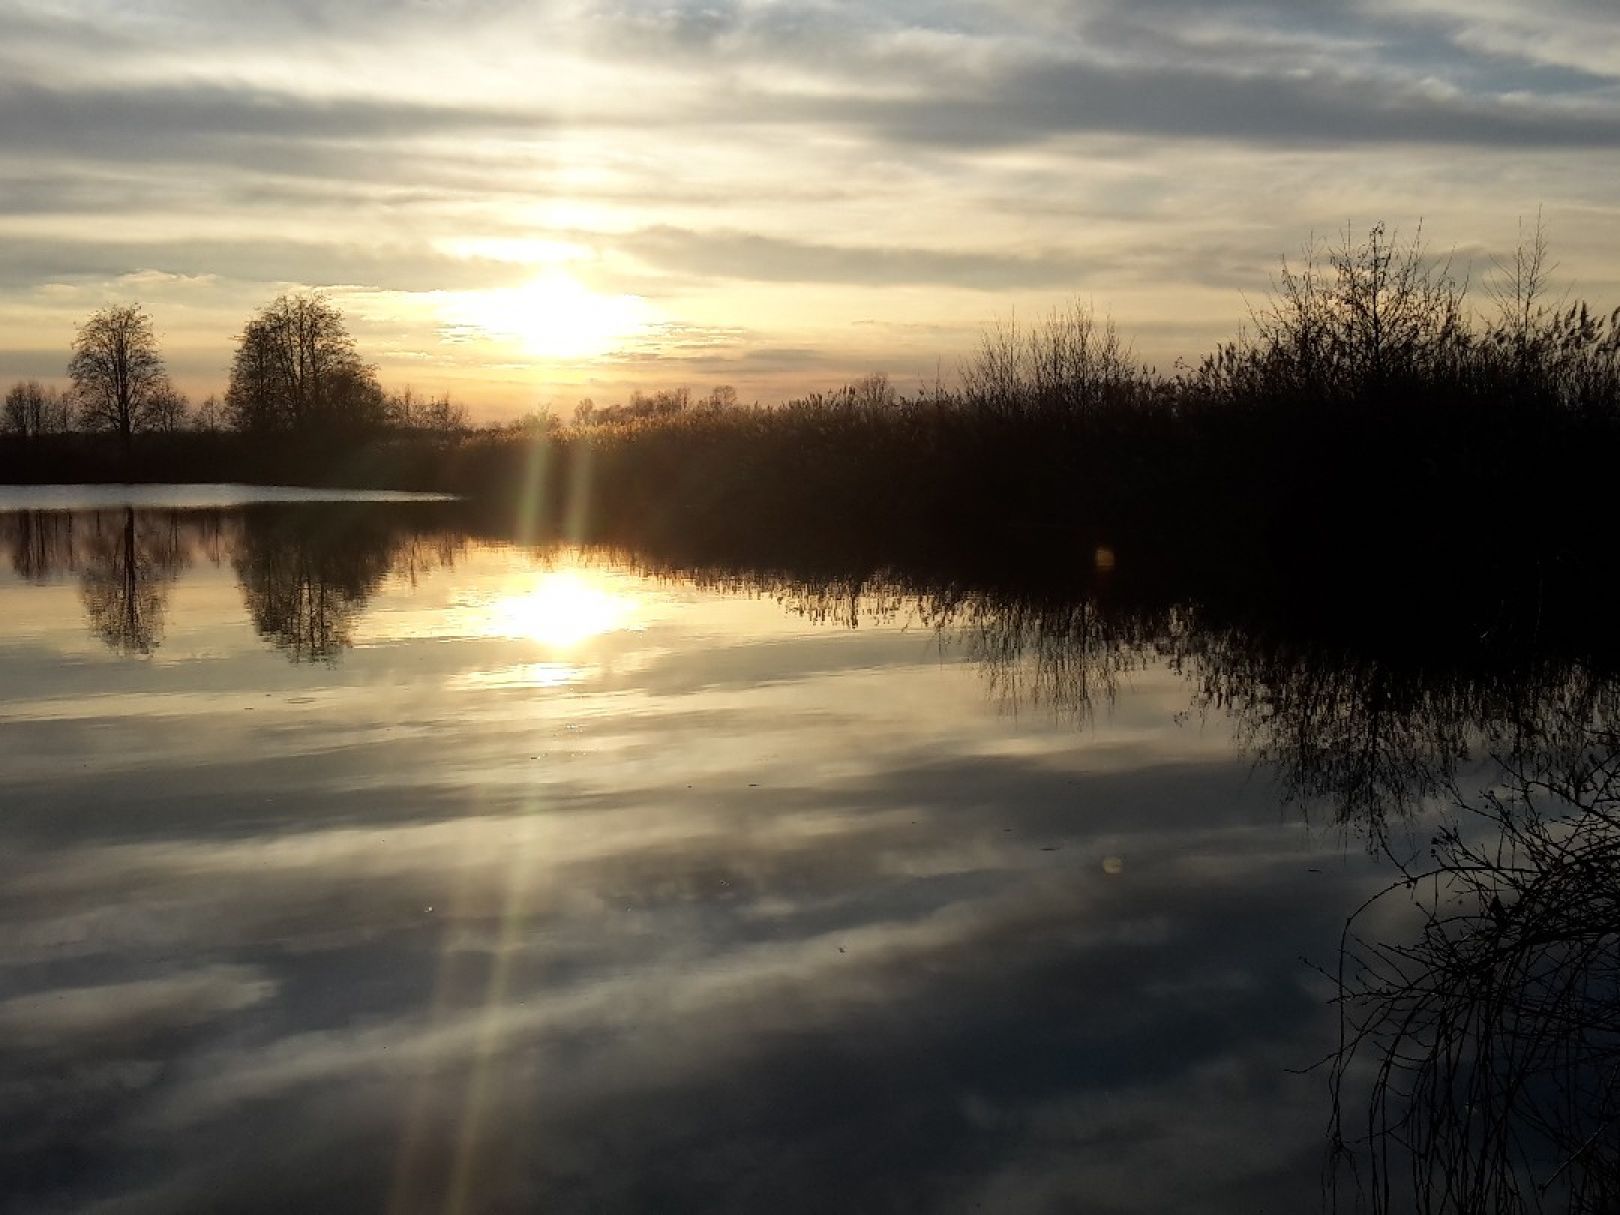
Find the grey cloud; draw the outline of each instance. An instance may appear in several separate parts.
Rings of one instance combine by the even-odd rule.
[[[974,147],[1022,143],[1073,132],[1112,132],[1273,144],[1327,142],[1602,148],[1620,143],[1620,109],[1610,103],[1614,79],[1482,53],[1465,45],[1447,23],[1434,16],[1378,14],[1356,6],[1262,0],[1213,8],[1196,0],[1156,0],[1152,4],[1077,3],[1044,24],[1020,8],[997,23],[971,12],[768,8],[740,14],[733,5],[620,10],[593,19],[590,46],[600,56],[630,60],[650,56],[714,73],[732,90],[737,67],[782,67],[843,83],[840,94],[797,98],[733,96],[728,118],[746,110],[753,119],[811,123],[842,118],[903,143]],[[872,96],[873,82],[911,90],[908,96]],[[1044,60],[1030,57],[1037,39],[1049,47]],[[942,35],[919,43],[918,33]]]
[[[1119,133],[1304,147],[1355,144],[1451,144],[1511,147],[1620,148],[1620,108],[1583,107],[1437,94],[1351,76],[1266,77],[1192,68],[1156,69],[1067,61],[1004,65],[994,77],[920,98],[892,99],[854,98],[827,103],[823,112],[902,142],[972,149],[1031,143],[1069,134]]]
[[[90,986],[46,989],[0,1001],[0,1031],[11,1046],[37,1049],[92,1044],[104,1050],[112,1043],[134,1043],[154,1034],[253,1006],[272,996],[275,985],[258,966],[218,965],[166,976]]]
[[[1218,71],[1207,67],[1210,46],[1189,43],[1177,30],[1195,10],[1177,0],[1159,5],[1156,23],[1115,7],[1090,11],[1073,25],[1108,62],[1057,53],[1036,61],[982,30],[943,48],[893,39],[899,21],[837,22],[827,13],[740,17],[732,7],[676,7],[593,17],[587,44],[604,57],[633,60],[639,53],[636,30],[691,71],[713,71],[716,85],[707,99],[686,108],[634,115],[600,107],[624,105],[623,98],[571,99],[566,115],[540,107],[320,97],[211,83],[71,90],[18,81],[0,88],[0,149],[23,155],[129,163],[197,164],[350,180],[403,175],[397,144],[449,135],[541,136],[556,131],[648,125],[841,122],[903,144],[974,148],[1033,142],[1062,134],[1102,132],[1305,146],[1315,143],[1439,143],[1502,146],[1608,147],[1620,144],[1620,109],[1602,104],[1607,80],[1567,73],[1500,81],[1501,62],[1466,56],[1439,36],[1411,34],[1363,49],[1349,63],[1332,62],[1330,42],[1317,57],[1244,43],[1245,21],[1275,20],[1267,9],[1225,10]],[[759,96],[740,91],[734,68],[787,65],[848,86],[832,96]],[[463,163],[461,185],[502,181],[494,164]],[[414,160],[411,170],[440,184],[456,165]],[[1467,76],[1474,91],[1436,92],[1421,81]],[[910,89],[903,97],[862,94],[874,78]]]
[[[1288,73],[1304,66],[1330,66],[1361,71],[1383,69],[1423,79],[1446,79],[1481,94],[1501,95],[1522,90],[1575,93],[1614,85],[1613,77],[1537,61],[1527,53],[1483,52],[1470,39],[1499,20],[1499,15],[1472,10],[1449,15],[1421,4],[1333,0],[1235,0],[1215,6],[1203,0],[1076,0],[1063,10],[1063,24],[1084,35],[1085,44],[1142,63],[1194,66],[1216,54],[1226,68]],[[1605,0],[1567,0],[1563,5],[1537,4],[1533,20],[1543,31],[1575,31],[1599,15],[1613,16]]]
[[[805,347],[763,347],[734,353],[696,353],[686,354],[651,351],[622,351],[604,361],[628,367],[643,363],[665,366],[674,365],[699,370],[707,376],[743,376],[823,368],[835,368],[841,361],[825,350]]]
[[[456,180],[466,169],[434,156],[412,156],[410,165],[373,163],[364,167],[371,180],[344,180],[312,174],[325,162],[334,165],[340,156],[324,157],[318,149],[306,149],[297,159],[305,175],[275,178],[252,172],[211,172],[205,180],[191,174],[150,174],[134,163],[113,167],[61,162],[45,169],[24,158],[0,159],[0,216],[129,216],[138,214],[217,215],[226,207],[234,216],[251,209],[284,215],[284,208],[423,208],[463,201],[473,189],[486,196],[501,189]],[[425,164],[431,164],[431,186],[417,179]],[[255,157],[254,168],[270,167],[262,157]]]
[[[43,282],[103,281],[143,270],[186,276],[209,276],[263,283],[293,282],[316,286],[357,285],[384,290],[419,291],[511,285],[530,277],[532,269],[514,263],[454,258],[411,246],[358,248],[351,244],[320,244],[267,237],[249,241],[216,239],[149,242],[91,241],[41,241],[0,234],[0,287],[24,287]]]
[[[722,40],[738,35],[751,23],[742,7],[734,0],[700,4],[620,5],[600,16],[595,23],[598,38],[621,47],[638,36],[645,47],[662,51],[681,49],[705,53],[717,49]]]
[[[633,123],[787,121],[806,123],[842,118],[901,141],[972,147],[1022,142],[1078,130],[1259,141],[1433,142],[1496,145],[1610,146],[1620,139],[1620,113],[1600,103],[1615,81],[1571,70],[1524,68],[1504,77],[1504,60],[1460,47],[1437,16],[1406,20],[1315,3],[1308,17],[1278,0],[1224,6],[1216,13],[1192,0],[1159,0],[1150,6],[1077,5],[1049,31],[1053,59],[1030,61],[1028,51],[1041,23],[1009,13],[999,25],[972,13],[826,7],[743,9],[733,3],[618,6],[575,18],[562,35],[597,60],[652,61],[710,75],[714,91],[688,113],[639,113]],[[275,161],[279,148],[316,141],[390,141],[438,133],[539,131],[632,121],[591,110],[593,99],[571,98],[566,116],[532,108],[319,98],[210,84],[76,91],[17,82],[0,93],[0,146],[121,158],[213,159],[246,139]],[[736,81],[738,70],[778,65],[844,84],[843,96],[786,98],[744,95]],[[425,38],[450,21],[501,22],[511,15],[503,6],[479,5],[468,11],[421,7],[407,14],[401,30]],[[365,28],[358,20],[297,9],[270,13],[278,23],[338,36]],[[875,81],[916,90],[906,99],[857,96]],[[1423,81],[1464,83],[1455,96],[1424,92]],[[918,45],[918,32],[949,36]],[[1554,105],[1585,96],[1588,108]],[[218,30],[194,17],[199,35]]]
[[[1251,288],[1264,283],[1266,271],[1274,265],[1276,250],[1260,236],[1246,243],[1227,238],[1206,240],[1190,246],[1137,239],[1085,254],[1050,248],[1023,253],[941,250],[911,247],[869,247],[791,240],[731,230],[701,232],[671,227],[645,229],[617,242],[620,249],[663,271],[702,277],[725,277],[760,282],[806,282],[874,286],[936,285],[992,291],[1004,289],[1072,289],[1155,276],[1181,276],[1209,286]],[[1019,200],[1005,196],[993,202],[1012,209]]]
[[[127,215],[132,207],[151,206],[172,196],[172,190],[148,179],[112,179],[102,175],[59,171],[29,171],[20,166],[9,171],[0,170],[0,216],[92,214],[121,211]]]
[[[594,13],[580,26],[577,37],[594,56],[647,63],[703,63],[725,72],[762,64],[789,64],[801,70],[811,66],[848,71],[874,33],[902,24],[879,5],[786,4],[743,6],[731,0],[716,4],[619,4]]]
[[[387,142],[441,134],[532,133],[555,125],[545,112],[476,105],[431,105],[403,101],[313,97],[283,92],[209,84],[73,90],[15,83],[0,88],[0,151],[60,156],[85,155],[116,161],[213,161],[232,145],[260,149],[242,160],[226,157],[227,163],[255,164],[260,156],[274,157],[277,148],[309,142]],[[577,115],[569,115],[570,126],[580,123]]]
[[[985,289],[1068,285],[1087,272],[1088,264],[1061,251],[1045,250],[1024,254],[966,252],[910,247],[867,247],[792,240],[735,231],[700,232],[671,227],[657,227],[638,232],[621,242],[621,247],[640,259],[665,270],[701,275],[776,282],[821,282],[866,285],[947,285]]]
[[[297,0],[231,5],[227,14],[218,3],[200,0],[129,6],[125,13],[110,13],[106,5],[69,0],[44,11],[12,7],[0,14],[0,64],[10,51],[17,77],[43,77],[51,57],[77,64],[89,57],[116,65],[182,45],[199,53],[244,48],[272,48],[275,54],[288,56],[318,52],[344,40],[363,39],[368,45],[388,49],[410,40],[440,38],[448,30],[475,28],[518,12],[534,17],[558,6],[545,0],[519,6],[508,0],[400,3],[396,0],[346,0],[341,5]]]

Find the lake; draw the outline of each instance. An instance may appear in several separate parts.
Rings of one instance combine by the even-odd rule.
[[[1614,927],[1548,925],[1610,892],[1610,668],[1578,649],[1517,645],[1505,657],[1471,634],[1465,661],[1419,641],[1262,627],[1161,587],[1128,592],[1130,554],[1068,555],[1084,576],[1060,590],[884,571],[761,569],[542,540],[465,516],[458,504],[196,489],[5,491],[0,513],[0,1188],[11,1211],[1290,1211],[1444,1203],[1460,1177],[1523,1195],[1528,1176],[1582,1210],[1613,1194]],[[1428,1059],[1379,1083],[1392,1015],[1404,1010]],[[1521,1041],[1542,1034],[1508,1078],[1458,1067],[1481,1042]],[[1344,959],[1367,1048],[1337,1066]],[[1506,840],[1520,863],[1486,879],[1458,860]],[[1528,949],[1477,993],[1480,946]],[[1419,1108],[1395,1155],[1368,1117]],[[1500,1033],[1504,992],[1536,997],[1578,974]],[[1409,872],[1424,879],[1374,902],[1346,944],[1346,917]]]

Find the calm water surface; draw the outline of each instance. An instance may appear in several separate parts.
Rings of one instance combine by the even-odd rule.
[[[1354,749],[1330,735],[1282,745],[1286,694],[1269,688],[1263,713],[1221,647],[1173,613],[1110,627],[1079,606],[1033,609],[786,578],[651,573],[634,557],[477,537],[418,503],[157,508],[14,510],[0,515],[0,1188],[14,1211],[1306,1211],[1322,1206],[1331,1107],[1321,1060],[1338,1040],[1331,981],[1345,916],[1390,874],[1357,833],[1299,797],[1402,776],[1332,767]]]

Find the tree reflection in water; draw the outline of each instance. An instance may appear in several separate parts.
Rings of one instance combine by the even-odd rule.
[[[43,511],[0,512],[0,542],[17,577],[42,585],[77,572],[90,630],[116,653],[131,656],[149,655],[162,644],[169,590],[181,571],[197,559],[217,566],[229,558],[256,632],[294,661],[331,663],[352,644],[353,626],[382,582],[392,574],[414,586],[418,578],[453,561],[467,543],[467,535],[421,507],[407,514],[372,502],[344,505],[325,503],[255,507],[244,511],[194,510]]]
[[[70,513],[46,511],[0,512],[0,533],[14,573],[25,581],[43,584],[64,573],[78,568],[75,524],[80,518]]]
[[[84,542],[80,590],[91,629],[116,653],[148,655],[161,643],[169,589],[187,560],[176,515],[155,515],[126,508],[115,522],[98,515]]]
[[[697,576],[704,583],[772,594],[788,609],[815,620],[857,628],[863,619],[908,621],[936,630],[945,648],[978,664],[994,700],[1009,712],[1041,708],[1083,726],[1113,701],[1123,680],[1157,662],[1180,674],[1191,687],[1189,711],[1229,718],[1246,753],[1274,779],[1285,802],[1308,811],[1326,807],[1336,819],[1380,848],[1394,825],[1451,789],[1458,773],[1499,753],[1515,754],[1569,732],[1620,698],[1620,653],[1594,657],[1578,645],[1561,647],[1552,640],[1532,651],[1475,646],[1447,652],[1421,645],[1392,652],[1375,624],[1369,622],[1360,648],[1318,642],[1307,622],[1235,618],[1196,602],[1150,597],[1112,599],[1099,587],[1069,587],[1038,594],[905,579],[881,572],[865,578],[798,580],[778,575],[755,578],[709,573]]]
[[[366,504],[346,506],[328,504],[320,507],[256,508],[246,513],[233,564],[249,615],[257,632],[294,662],[333,662],[351,646],[355,623],[387,576],[396,572],[412,581],[440,564],[451,564],[465,540],[430,526],[428,521],[413,523],[419,512],[407,517]]]

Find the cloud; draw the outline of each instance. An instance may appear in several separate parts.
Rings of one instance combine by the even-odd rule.
[[[694,231],[658,226],[618,239],[619,248],[660,269],[697,276],[780,282],[826,282],[860,285],[947,285],[985,290],[1069,285],[1085,274],[1086,264],[1079,258],[1055,249],[1016,254],[905,247],[867,247],[786,239],[736,231]]]
[[[123,288],[158,288],[177,279],[272,284],[292,283],[319,286],[362,284],[375,289],[408,292],[518,284],[532,275],[531,269],[507,262],[453,257],[413,246],[367,247],[355,244],[292,240],[271,235],[249,240],[230,240],[223,237],[140,241],[69,239],[48,242],[0,234],[0,287],[86,280],[99,283],[117,280]]]
[[[41,1050],[65,1048],[105,1051],[118,1042],[136,1043],[160,1032],[167,1032],[258,1004],[274,995],[276,985],[258,967],[218,965],[157,978],[40,991],[0,1001],[0,1033],[12,1049]]]
[[[88,155],[111,161],[216,161],[229,147],[289,147],[305,142],[379,142],[441,134],[534,133],[554,124],[554,119],[539,110],[517,110],[477,104],[437,105],[401,100],[331,97],[209,83],[111,88],[59,89],[17,82],[0,87],[0,148],[9,153],[61,156]]]
[[[1399,83],[1345,73],[1254,75],[1205,68],[1121,65],[1072,60],[1013,62],[965,88],[943,87],[918,98],[831,100],[821,110],[828,119],[843,119],[895,141],[973,149],[1028,143],[1074,134],[1133,134],[1267,146],[1438,145],[1591,149],[1620,147],[1620,106],[1578,106],[1543,100],[1465,96],[1419,82]]]

